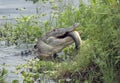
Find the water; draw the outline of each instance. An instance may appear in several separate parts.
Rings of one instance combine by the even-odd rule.
[[[37,4],[33,4],[33,2],[29,1],[26,2],[25,0],[0,0],[0,24],[1,24],[7,21],[7,22],[11,22],[11,21],[15,22],[14,19],[15,18],[22,16],[20,15],[25,15],[25,16],[29,15],[34,14],[36,13],[36,9],[38,5]],[[22,11],[19,9],[24,9]],[[4,19],[5,17],[5,21]]]
[[[14,81],[15,79],[18,80],[22,81],[21,75],[18,75],[14,73],[16,69],[16,66],[20,64],[24,64],[28,62],[27,61],[33,58],[32,56],[25,57],[19,56],[13,56],[16,54],[20,54],[21,51],[25,49],[24,48],[20,49],[19,47],[19,49],[15,46],[12,46],[8,47],[0,48],[0,66],[1,64],[0,69],[4,67],[4,68],[8,70],[8,73],[6,77],[5,78],[6,82],[9,83],[7,82],[11,83],[13,79]],[[3,66],[6,65],[8,66]]]
[[[37,4],[33,4],[32,2],[28,1],[27,2],[24,0],[16,0],[18,1],[14,0],[0,0],[0,18],[1,20],[3,16],[5,16],[9,18],[14,18],[20,15],[21,14],[26,15],[35,14],[36,10],[35,10],[37,6]],[[25,10],[23,11],[17,10],[20,9],[23,8],[24,9],[25,7]]]
[[[0,0],[0,24],[1,24],[7,21],[7,22],[11,22],[12,20],[14,23],[14,18],[21,17],[21,15],[27,16],[30,15],[40,14],[39,15],[43,13],[43,12],[46,13],[46,16],[39,18],[43,21],[44,20],[50,19],[50,14],[56,10],[51,9],[51,7],[50,3],[39,3],[41,2],[33,4],[33,2],[31,1],[27,1],[27,2],[24,0]],[[72,4],[76,7],[78,7],[79,1],[80,0],[63,0],[63,2],[56,2],[57,5],[61,7],[62,10],[63,8],[62,9],[63,6],[68,4],[68,2],[72,2]]]

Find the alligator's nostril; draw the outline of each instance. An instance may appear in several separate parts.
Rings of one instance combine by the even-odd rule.
[[[55,29],[52,30],[55,31]]]

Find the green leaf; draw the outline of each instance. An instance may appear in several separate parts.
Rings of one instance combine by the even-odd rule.
[[[3,67],[2,74],[0,75],[5,76],[3,75],[7,74],[7,70],[4,68]]]
[[[12,83],[19,83],[19,81],[17,80],[13,80]]]
[[[94,3],[96,3],[96,0],[93,0]]]

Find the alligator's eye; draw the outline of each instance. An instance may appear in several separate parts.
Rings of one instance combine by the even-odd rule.
[[[56,30],[57,29],[53,29],[54,33]]]

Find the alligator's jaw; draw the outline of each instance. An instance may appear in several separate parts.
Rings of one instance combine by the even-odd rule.
[[[75,23],[75,24],[67,28],[56,28],[48,32],[42,37],[40,39],[45,42],[47,42],[46,38],[47,39],[50,37],[58,37],[62,36],[67,33],[74,31],[75,29],[79,27],[79,23]]]
[[[76,48],[75,46],[76,49],[79,48],[80,44],[81,46],[81,39],[79,33],[77,31],[73,31],[68,33],[67,33],[63,35],[56,37],[50,36],[47,40],[46,38],[46,42],[42,41],[43,40],[38,40],[37,47],[37,52],[39,57],[49,57],[53,56],[57,53],[61,51],[61,50],[69,45],[71,45],[74,41],[75,43]]]

